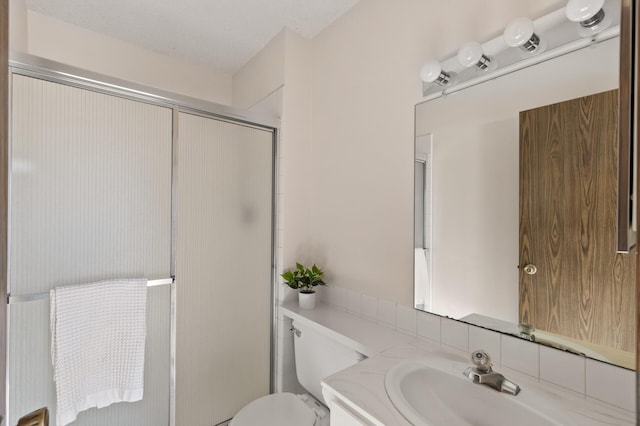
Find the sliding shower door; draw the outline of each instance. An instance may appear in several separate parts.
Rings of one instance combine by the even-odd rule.
[[[8,425],[15,425],[20,417],[45,405],[51,412],[51,426],[55,426],[56,402],[49,334],[49,289],[117,278],[146,278],[170,283],[175,273],[175,284],[148,288],[144,397],[141,402],[117,404],[81,412],[74,426],[184,426],[212,426],[232,417],[243,405],[270,392],[273,247],[274,130],[184,111],[180,106],[128,97],[105,86],[84,87],[84,82],[61,82],[45,72],[14,70],[12,76],[9,229]]]
[[[177,190],[177,308],[176,425],[203,426],[215,425],[230,418],[244,405],[256,398],[269,393],[270,373],[270,339],[272,264],[273,132],[192,114],[180,113],[178,121]]]
[[[12,302],[9,306],[9,357],[8,361],[9,425],[15,425],[19,417],[45,405],[52,411],[51,425],[55,425],[56,398],[50,352],[48,291],[54,287],[124,277],[166,278],[170,276],[171,254],[172,109],[13,73],[12,84],[10,190],[10,255],[9,290]],[[169,286],[149,288],[148,293],[144,399],[140,402],[115,404],[103,409],[91,409],[80,414],[74,425],[109,426],[117,425],[156,426],[169,424],[170,346],[171,292]]]

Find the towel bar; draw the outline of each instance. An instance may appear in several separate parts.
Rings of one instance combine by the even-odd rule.
[[[19,295],[15,296],[7,295],[7,303],[10,304],[48,299],[49,297],[49,292],[44,292],[42,293],[37,293],[25,295]],[[175,277],[161,279],[151,280],[147,281],[147,287],[149,287],[172,284],[175,280]]]

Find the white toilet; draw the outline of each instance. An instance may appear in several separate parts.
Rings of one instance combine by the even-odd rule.
[[[355,364],[365,358],[362,354],[348,348],[298,322],[293,323],[296,372],[299,382],[310,394],[296,395],[292,393],[278,393],[265,396],[254,401],[243,407],[231,421],[229,426],[324,426],[329,425],[329,411],[324,405],[321,389],[321,380],[326,377]]]

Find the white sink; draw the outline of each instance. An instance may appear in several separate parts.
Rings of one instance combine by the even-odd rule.
[[[460,363],[439,363],[421,359],[402,361],[387,372],[385,378],[385,386],[387,393],[393,404],[408,421],[416,426],[449,425],[499,426],[503,425],[534,426],[557,425],[561,424],[529,404],[537,399],[526,395],[528,389],[524,388],[518,396],[507,395],[485,385],[474,384],[462,374],[466,365]],[[544,409],[544,404],[536,404],[539,408]]]

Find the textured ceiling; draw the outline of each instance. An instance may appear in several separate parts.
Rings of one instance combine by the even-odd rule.
[[[26,0],[28,8],[39,13],[161,53],[207,64],[221,72],[234,73],[258,52],[281,30],[286,27],[310,39],[356,4],[359,0]]]

